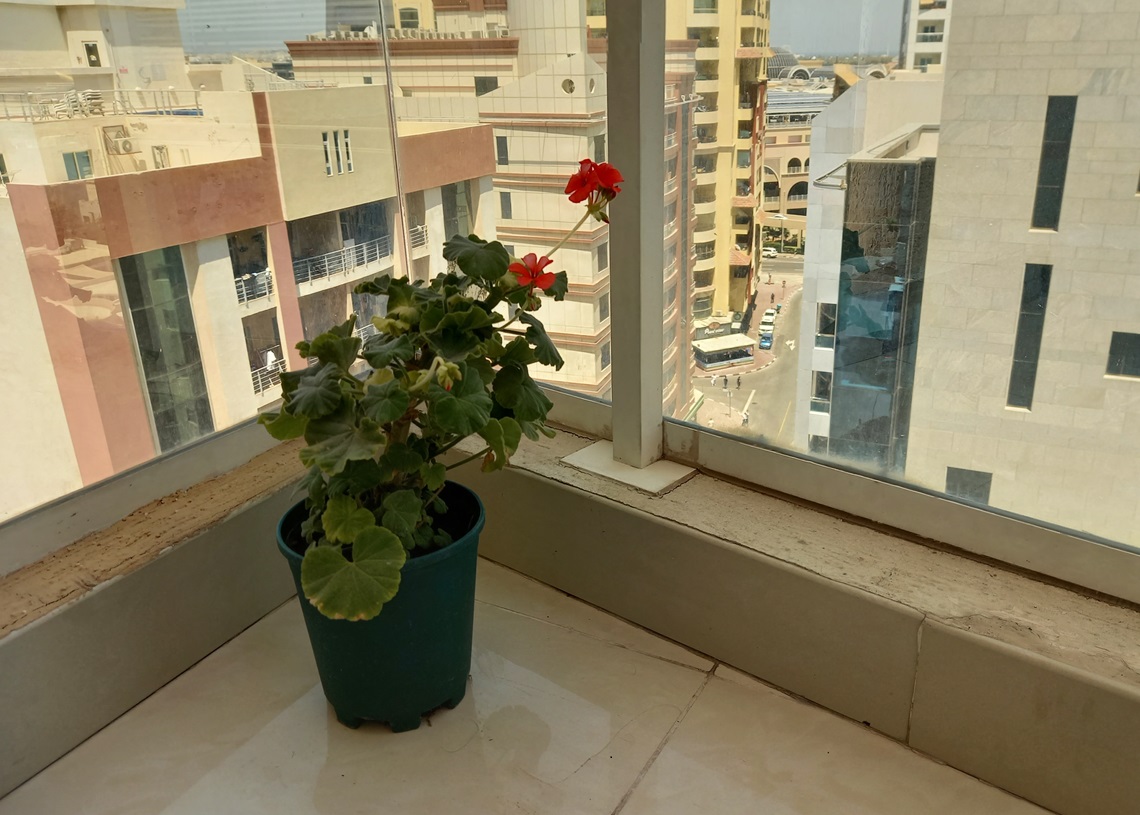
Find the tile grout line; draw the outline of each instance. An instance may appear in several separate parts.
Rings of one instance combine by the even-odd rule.
[[[688,648],[683,645],[614,615],[614,618],[675,647],[682,649],[696,657],[712,663],[712,667],[708,669],[665,656],[651,653],[628,644],[615,642],[603,636],[582,630],[569,625],[541,617],[484,600],[476,600],[484,605],[536,622],[552,626],[606,645],[619,648],[672,665],[701,672],[713,671],[718,663],[710,657]]]
[[[675,732],[688,714],[713,677],[720,663],[715,661],[713,665],[707,672],[704,679],[676,720],[666,733],[639,773],[610,815],[620,815],[647,773],[654,764]]]

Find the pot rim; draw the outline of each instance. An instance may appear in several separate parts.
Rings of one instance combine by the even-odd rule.
[[[449,480],[445,484],[464,491],[473,498],[478,509],[478,513],[474,523],[467,532],[444,547],[424,555],[408,558],[401,569],[402,572],[410,572],[429,567],[435,563],[450,557],[466,543],[477,540],[484,527],[485,521],[485,508],[477,493],[460,483]],[[276,537],[279,550],[289,559],[299,563],[303,558],[303,554],[297,552],[287,545],[284,531],[286,520],[299,506],[303,506],[307,499],[302,498],[283,513],[276,526]]]

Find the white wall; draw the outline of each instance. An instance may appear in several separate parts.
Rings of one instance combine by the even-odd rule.
[[[0,403],[0,425],[5,428],[4,459],[10,469],[0,493],[0,521],[82,487],[82,483],[57,383],[55,369],[47,344],[21,241],[17,232],[9,198],[0,189],[0,255],[6,259],[0,266],[0,290],[5,294],[4,319],[0,321],[0,343],[9,350],[5,364],[0,367],[0,392],[7,395]]]

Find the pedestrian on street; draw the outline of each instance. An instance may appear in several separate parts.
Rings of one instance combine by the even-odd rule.
[[[770,302],[774,304],[775,300],[775,296],[774,292],[769,296],[771,297]]]
[[[747,427],[749,423],[749,415],[747,411],[742,414],[742,426]]]
[[[782,289],[785,290],[786,290],[786,279],[784,280],[782,280]]]
[[[715,389],[717,377],[714,374],[710,379],[710,386]]]
[[[736,381],[736,388],[739,390],[741,386],[742,380],[741,376],[737,374]]]

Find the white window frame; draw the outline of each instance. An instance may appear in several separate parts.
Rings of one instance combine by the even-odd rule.
[[[336,163],[336,171],[338,175],[344,174],[344,164],[342,156],[341,135],[339,130],[333,130],[333,141]]]
[[[922,539],[950,546],[1132,602],[1140,602],[1140,553],[1116,541],[1079,534],[995,508],[982,509],[957,502],[944,494],[886,477],[875,477],[834,462],[825,463],[800,452],[779,449],[662,417],[663,285],[662,207],[663,161],[639,145],[664,143],[665,113],[659,102],[664,92],[664,5],[652,0],[630,0],[613,4],[607,17],[610,43],[609,94],[624,103],[610,106],[608,143],[611,159],[627,179],[624,192],[611,204],[611,267],[638,271],[611,277],[612,405],[554,387],[543,386],[555,405],[552,420],[613,441],[615,461],[642,468],[663,457],[733,478]]]
[[[322,133],[322,138],[324,153],[326,176],[330,177],[333,175],[331,159],[330,142],[330,135],[327,131]]]

